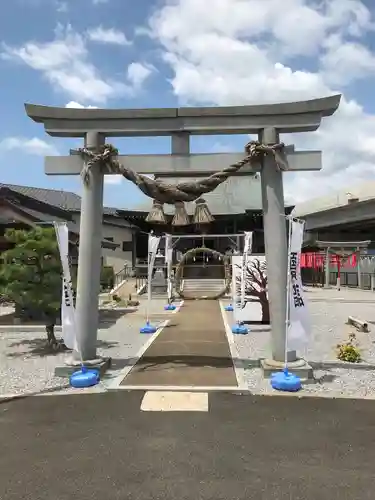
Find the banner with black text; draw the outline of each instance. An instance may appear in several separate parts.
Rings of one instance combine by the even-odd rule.
[[[289,271],[288,282],[289,292],[288,290],[289,308],[288,347],[289,349],[296,350],[303,347],[308,343],[310,335],[310,323],[302,284],[300,264],[304,230],[304,223],[290,219],[291,229],[291,235],[289,243],[289,263],[288,267]]]
[[[54,223],[55,231],[61,259],[63,273],[62,282],[62,299],[61,312],[62,334],[65,345],[70,349],[78,351],[75,315],[74,298],[69,261],[69,231],[66,223]]]

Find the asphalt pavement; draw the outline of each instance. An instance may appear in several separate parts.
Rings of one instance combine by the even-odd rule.
[[[369,500],[374,498],[375,470],[375,401],[359,401],[285,397],[259,397],[222,393],[210,393],[207,412],[143,412],[140,408],[144,395],[142,391],[120,391],[113,393],[33,397],[0,404],[0,500],[115,500],[119,499],[144,500],[250,500]]]

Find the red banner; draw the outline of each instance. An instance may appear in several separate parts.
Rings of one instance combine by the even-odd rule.
[[[324,269],[325,256],[324,254],[317,252],[306,252],[301,255],[301,268]],[[340,259],[341,261],[341,267],[350,267],[355,268],[357,265],[357,254],[352,254],[346,258],[340,257],[334,254],[329,254],[330,261],[330,265],[334,266],[338,266]]]

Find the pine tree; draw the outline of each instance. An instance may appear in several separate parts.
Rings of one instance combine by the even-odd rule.
[[[13,247],[4,252],[1,257],[0,281],[2,294],[15,303],[16,311],[16,316],[26,319],[35,319],[42,320],[45,324],[48,344],[55,348],[58,344],[54,332],[54,327],[60,312],[62,288],[62,273],[60,257],[54,229],[38,227],[30,230],[18,230],[10,229],[6,231],[5,238]]]

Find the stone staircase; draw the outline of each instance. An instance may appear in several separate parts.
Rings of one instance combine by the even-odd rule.
[[[134,278],[128,278],[126,279],[125,279],[116,286],[110,293],[110,295],[114,295],[115,294],[125,299],[129,297],[129,294],[136,296],[136,279]]]
[[[183,280],[182,285],[182,290],[184,295],[198,297],[213,296],[221,292],[225,284],[225,280],[221,279],[204,279],[187,279]]]

